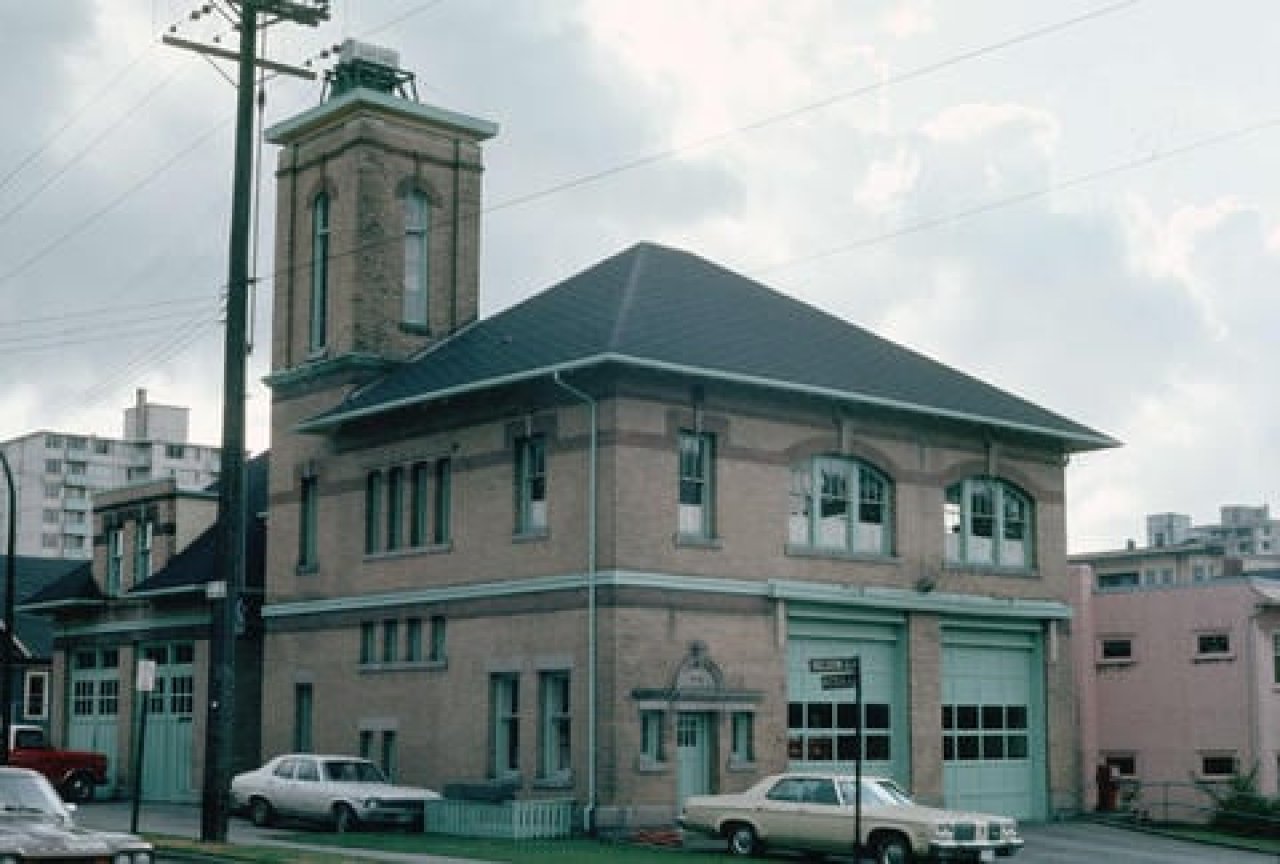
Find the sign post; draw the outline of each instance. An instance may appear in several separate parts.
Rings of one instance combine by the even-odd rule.
[[[862,775],[863,753],[863,704],[860,656],[834,658],[810,658],[809,663],[810,673],[818,675],[822,690],[854,690],[855,696],[856,740],[855,753],[855,850],[860,856],[862,844]]]
[[[138,660],[137,665],[135,690],[141,697],[140,715],[138,725],[138,733],[134,748],[134,792],[131,813],[130,832],[136,834],[138,830],[139,811],[142,789],[143,755],[149,702],[156,683],[156,660]]]

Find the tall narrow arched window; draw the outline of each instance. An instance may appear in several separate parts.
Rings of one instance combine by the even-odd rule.
[[[951,563],[974,564],[1027,569],[1033,565],[1034,506],[1030,497],[1012,485],[996,478],[974,476],[947,487],[944,508],[944,527],[946,535],[946,560]]]
[[[404,200],[404,272],[402,317],[405,324],[427,326],[429,273],[428,248],[430,207],[427,195],[416,190],[409,193]]]
[[[788,536],[791,546],[879,556],[893,555],[894,546],[892,515],[893,484],[888,477],[873,467],[856,459],[835,456],[814,458],[792,468],[791,504]]]
[[[314,199],[312,217],[312,245],[311,290],[309,312],[309,351],[316,352],[323,350],[327,344],[327,299],[330,225],[329,200],[327,193],[321,192]]]

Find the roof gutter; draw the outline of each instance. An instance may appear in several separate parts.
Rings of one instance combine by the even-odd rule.
[[[597,731],[598,719],[596,707],[598,670],[597,615],[597,555],[598,525],[597,521],[598,501],[598,405],[596,399],[563,380],[558,370],[551,374],[555,384],[588,406],[590,422],[590,433],[587,500],[587,565],[586,570],[588,602],[587,629],[588,659],[587,703],[588,713],[588,739],[587,743],[588,775],[587,803],[583,813],[584,831],[593,831],[595,810],[597,805]]]
[[[758,376],[653,360],[615,352],[605,352],[572,361],[477,381],[347,411],[316,417],[298,424],[293,428],[299,432],[324,432],[344,422],[379,415],[389,411],[539,378],[549,373],[554,376],[612,362],[634,367],[694,376],[843,401],[853,402],[1038,435],[1078,444],[1083,449],[1099,449],[1120,446],[1121,442],[1100,433],[1088,434],[1056,430],[1033,424],[1007,420],[827,387],[794,383]]]

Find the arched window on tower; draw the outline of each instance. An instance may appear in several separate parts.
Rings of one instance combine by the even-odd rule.
[[[421,191],[416,190],[409,193],[404,200],[404,247],[403,322],[410,325],[427,326],[428,294],[429,274],[428,270],[429,200]]]
[[[328,194],[322,191],[314,198],[312,216],[312,233],[311,288],[309,315],[309,351],[313,353],[322,351],[327,345],[327,301],[330,219]]]

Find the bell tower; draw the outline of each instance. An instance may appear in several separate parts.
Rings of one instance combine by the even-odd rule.
[[[276,175],[277,193],[271,386],[277,398],[352,386],[402,361],[477,319],[482,159],[481,143],[497,134],[496,124],[418,102],[413,75],[401,69],[395,51],[349,40],[342,45],[339,62],[328,75],[321,105],[267,129],[267,140],[280,146]]]

